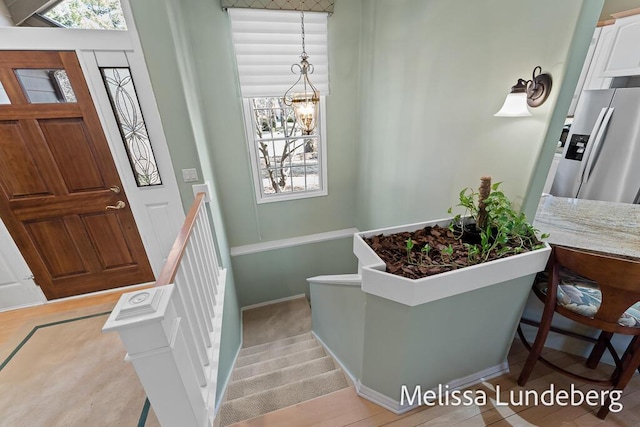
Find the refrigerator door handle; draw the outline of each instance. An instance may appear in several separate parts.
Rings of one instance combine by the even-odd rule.
[[[592,146],[585,170],[586,177],[583,180],[583,184],[587,182],[592,172],[600,153],[600,147],[608,129],[608,126],[615,108],[612,107],[608,109],[601,126],[599,130],[598,129],[598,134]]]
[[[595,141],[598,135],[603,121],[608,109],[607,107],[603,107],[600,112],[588,139],[586,148],[577,173],[576,180],[576,186],[574,187],[575,195],[573,196],[577,196],[579,189],[583,182],[587,163],[591,153]]]

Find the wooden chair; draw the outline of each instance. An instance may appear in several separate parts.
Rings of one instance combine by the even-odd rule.
[[[545,304],[537,335],[532,346],[527,342],[519,325],[518,332],[524,344],[530,351],[529,355],[517,382],[519,386],[524,386],[538,360],[553,369],[575,379],[596,384],[613,386],[612,390],[623,390],[640,364],[640,303],[640,260],[621,258],[564,247],[555,246],[548,266],[547,281],[544,274],[539,274],[533,287],[534,292]],[[541,354],[549,331],[564,333],[551,326],[554,312],[574,321],[601,330],[598,340],[572,333],[565,334],[573,337],[587,339],[595,344],[586,364],[591,369],[596,368],[606,348],[610,351],[617,366],[608,380],[597,380],[572,373],[544,359]],[[634,336],[622,357],[618,356],[610,343],[613,334],[621,334]],[[608,398],[597,413],[598,418],[604,419],[609,412],[610,401]],[[522,320],[523,323],[534,323]]]

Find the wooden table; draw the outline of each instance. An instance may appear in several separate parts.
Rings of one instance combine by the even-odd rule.
[[[553,245],[567,246],[618,255],[640,258],[640,205],[557,197],[549,195],[542,195],[533,224],[541,233],[547,233],[551,236],[546,241]]]

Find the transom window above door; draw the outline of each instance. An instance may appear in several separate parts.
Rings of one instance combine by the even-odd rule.
[[[127,30],[124,14],[119,0],[60,0],[56,1],[36,0],[18,0],[14,2],[5,2],[16,25],[28,27],[51,27],[104,30]]]

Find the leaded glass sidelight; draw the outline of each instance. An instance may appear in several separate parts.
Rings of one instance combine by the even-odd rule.
[[[152,148],[142,114],[139,102],[130,71],[129,67],[120,67],[116,68],[100,68],[102,75],[126,149],[138,187],[157,185],[162,183]]]

